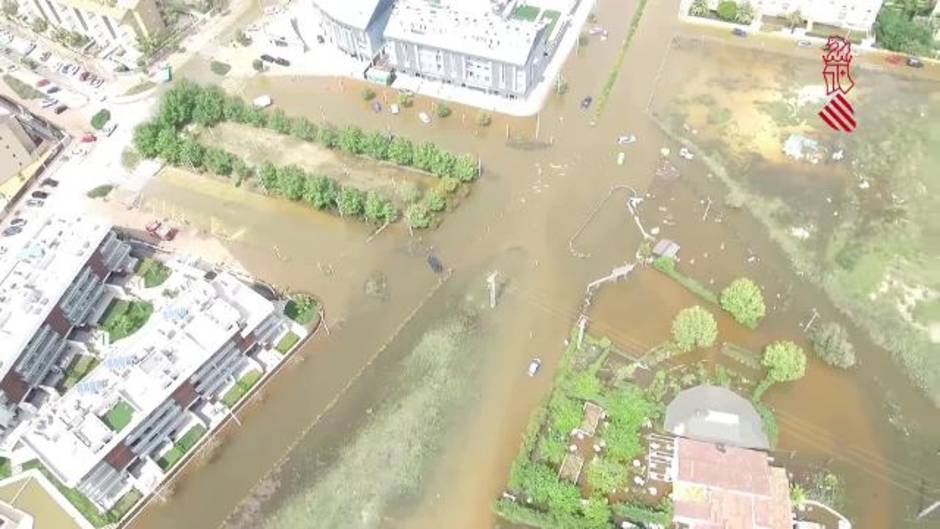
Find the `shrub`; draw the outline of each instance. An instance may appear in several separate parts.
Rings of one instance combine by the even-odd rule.
[[[737,15],[738,9],[737,4],[730,0],[720,2],[717,8],[717,13],[719,18],[726,21],[734,21]]]
[[[257,59],[253,60],[252,65],[253,69],[257,72],[263,72],[265,68],[264,63],[261,59]]]
[[[766,309],[760,288],[748,278],[738,278],[731,282],[721,293],[720,302],[721,307],[732,315],[736,321],[754,329],[765,314]]]
[[[435,106],[434,111],[439,118],[445,118],[451,115],[452,112],[450,108],[442,103],[436,103]]]
[[[802,348],[790,341],[776,341],[765,348],[762,364],[768,369],[767,379],[777,382],[782,382],[796,380],[802,377],[805,373],[806,359]]]
[[[107,184],[105,185],[97,186],[86,193],[86,196],[90,198],[101,198],[106,197],[110,193],[114,186]]]
[[[701,306],[694,306],[681,310],[674,320],[672,326],[672,335],[677,346],[684,351],[690,351],[697,347],[709,347],[713,345],[717,337],[717,324],[712,314]]]
[[[110,120],[111,116],[110,112],[106,109],[101,109],[92,117],[91,122],[92,127],[98,130],[102,129],[108,122]]]
[[[478,114],[476,120],[477,125],[484,127],[490,126],[492,119],[489,113],[480,111]]]
[[[311,323],[318,314],[319,306],[316,300],[311,296],[303,294],[294,294],[289,300],[284,309],[285,315],[299,324],[304,325]]]
[[[437,212],[444,210],[446,206],[446,200],[441,193],[441,192],[436,189],[431,189],[425,194],[424,203],[430,211]]]
[[[231,66],[229,64],[217,61],[212,61],[210,64],[210,69],[215,75],[223,76],[227,74],[231,70]]]
[[[854,347],[849,340],[847,331],[840,325],[834,322],[830,322],[814,328],[810,333],[810,338],[815,352],[820,359],[833,366],[843,368],[852,367],[856,362]]]
[[[364,101],[369,101],[376,97],[376,92],[370,88],[368,87],[367,87],[362,90],[361,95]]]

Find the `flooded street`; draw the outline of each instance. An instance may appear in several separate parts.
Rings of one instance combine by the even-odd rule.
[[[442,421],[410,431],[416,438],[440,427],[440,449],[421,464],[419,489],[406,492],[374,522],[350,511],[350,526],[475,529],[497,525],[491,506],[502,490],[530,411],[549,392],[553,368],[580,310],[586,284],[633,260],[642,238],[619,193],[604,201],[613,185],[628,185],[647,198],[639,207],[645,223],[680,243],[687,272],[706,284],[722,285],[744,274],[762,283],[770,312],[758,332],[738,335],[723,319],[722,334],[755,351],[773,339],[794,339],[808,346],[799,328],[814,310],[839,320],[837,310],[813,287],[791,271],[785,257],[748,213],[723,207],[724,188],[699,162],[681,162],[682,179],[669,183],[654,176],[661,147],[677,148],[645,113],[677,26],[677,1],[653,2],[648,6],[603,115],[595,126],[577,104],[584,95],[598,95],[635,9],[634,1],[601,0],[594,12],[611,34],[606,42],[593,37],[570,58],[564,70],[569,93],[550,98],[540,116],[527,119],[497,116],[488,128],[475,127],[476,110],[455,106],[452,117],[423,126],[414,116],[431,105],[423,98],[401,115],[373,114],[359,96],[360,83],[334,79],[255,78],[241,86],[245,97],[269,94],[288,114],[394,132],[417,140],[432,139],[444,149],[481,156],[485,172],[456,210],[444,215],[440,228],[411,236],[400,222],[367,243],[370,229],[281,199],[264,197],[214,180],[162,175],[144,191],[145,204],[171,203],[190,224],[218,236],[249,271],[281,287],[315,293],[324,302],[327,326],[271,384],[223,435],[223,442],[204,463],[175,481],[165,503],[154,503],[132,525],[134,529],[260,527],[301,498],[344,457],[344,451],[397,395],[402,367],[425,333],[445,323],[463,301],[485,306],[487,274],[499,270],[502,284],[497,309],[480,308],[478,327],[466,350],[474,365],[461,403]],[[848,483],[847,513],[860,528],[901,528],[940,491],[940,422],[931,403],[913,388],[885,351],[872,345],[860,330],[848,325],[861,362],[855,370],[838,371],[812,359],[805,378],[767,393],[782,431],[776,457],[797,456],[829,464]],[[590,333],[609,336],[622,351],[639,354],[668,338],[670,320],[679,309],[695,302],[691,295],[652,270],[644,270],[624,282],[603,288],[590,312]],[[425,258],[433,252],[452,273],[446,281],[429,271]],[[535,356],[545,363],[539,378],[526,377],[525,366]],[[627,133],[638,135],[638,144],[618,148],[614,138]],[[381,296],[366,288],[371,280],[386,285]],[[317,527],[317,513],[311,512],[304,527]],[[901,415],[907,434],[888,420]],[[625,165],[615,163],[619,151],[627,153]],[[715,201],[704,220],[707,199]]]

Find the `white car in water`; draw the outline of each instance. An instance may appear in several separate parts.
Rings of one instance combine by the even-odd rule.
[[[530,361],[527,372],[529,377],[533,377],[537,374],[540,369],[541,365],[541,361],[539,358],[535,358]]]
[[[635,135],[625,135],[618,138],[617,143],[621,145],[625,145],[634,143],[638,140]]]
[[[424,112],[420,112],[418,115],[419,120],[423,123],[425,124],[429,124],[431,123],[431,119],[429,115],[428,114]]]

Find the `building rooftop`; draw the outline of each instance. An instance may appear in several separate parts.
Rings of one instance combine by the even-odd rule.
[[[110,231],[112,225],[106,220],[82,214],[44,216],[30,220],[19,234],[0,238],[0,344],[0,377],[9,370],[20,353],[91,256]]]
[[[665,428],[676,435],[699,440],[749,448],[768,449],[769,445],[760,417],[749,401],[729,390],[721,387],[705,384],[681,391],[666,408]]]
[[[115,343],[103,354],[104,360],[59,400],[42,408],[25,439],[47,466],[72,487],[119,444],[121,440],[168,398],[214,354],[236,335],[246,336],[273,311],[273,304],[228,273],[221,273],[209,280],[202,269],[179,261],[169,263],[173,273],[161,287],[164,292],[177,292],[173,297],[163,296],[146,324],[134,334]],[[112,416],[123,415],[123,420],[110,419],[111,427],[104,420],[110,411]],[[127,423],[116,432],[111,429],[116,422]]]
[[[767,455],[763,452],[679,438],[677,442],[673,493],[674,519],[696,529],[792,529],[792,519],[788,480],[784,469],[771,467]]]
[[[487,0],[397,0],[385,32],[385,38],[410,42],[510,64],[522,65],[526,63],[539,36],[547,24],[502,17],[494,10],[497,6]]]
[[[314,4],[331,18],[336,21],[357,29],[365,30],[372,19],[379,6],[384,0],[314,0]]]

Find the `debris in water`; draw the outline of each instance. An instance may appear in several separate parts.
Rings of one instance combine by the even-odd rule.
[[[671,152],[669,148],[665,147],[664,147],[662,148],[661,148],[660,152],[663,157],[669,156],[670,152]]]

